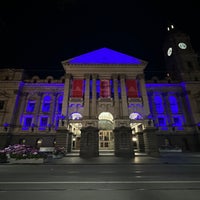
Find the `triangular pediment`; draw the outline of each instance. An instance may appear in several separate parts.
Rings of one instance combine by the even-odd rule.
[[[142,62],[141,60],[134,57],[112,50],[108,48],[103,48],[96,50],[70,59],[66,61],[70,64],[141,64]]]

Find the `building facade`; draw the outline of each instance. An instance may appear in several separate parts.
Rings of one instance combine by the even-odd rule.
[[[0,78],[0,144],[2,148],[11,144],[28,144],[38,148],[58,146],[65,147],[67,153],[77,149],[82,157],[99,156],[100,151],[114,151],[115,155],[133,157],[135,151],[145,152],[151,155],[159,153],[159,149],[166,148],[178,148],[183,151],[192,152],[199,151],[200,133],[200,70],[198,57],[193,50],[188,35],[174,31],[172,26],[169,26],[169,37],[167,37],[163,48],[168,72],[164,80],[159,80],[155,78],[151,80],[145,80],[144,71],[148,63],[143,60],[106,48],[99,49],[62,62],[64,73],[60,79],[54,79],[51,75],[41,80],[37,75],[29,79],[24,78],[24,70],[16,69],[1,69]]]

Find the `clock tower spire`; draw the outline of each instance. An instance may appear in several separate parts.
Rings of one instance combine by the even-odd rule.
[[[186,33],[181,32],[181,31],[176,29],[174,25],[170,24],[167,28],[167,34],[164,43],[163,47],[164,53],[165,62],[167,71],[170,76],[172,80],[183,81],[192,81],[199,80],[200,78],[200,66],[198,60],[198,56],[195,52],[193,48],[191,43],[190,38]]]

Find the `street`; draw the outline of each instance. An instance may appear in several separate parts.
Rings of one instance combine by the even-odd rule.
[[[33,200],[46,199],[51,200],[55,199],[60,200],[65,199],[82,199],[93,199],[98,200],[102,199],[117,200],[135,199],[139,200],[150,199],[154,200],[159,199],[165,200],[169,199],[184,200],[199,200],[200,192],[200,164],[139,164],[135,165],[131,164],[111,164],[103,165],[97,164],[89,165],[85,164],[81,165],[9,165],[4,165],[0,165],[0,199],[4,200],[19,199],[26,199]]]

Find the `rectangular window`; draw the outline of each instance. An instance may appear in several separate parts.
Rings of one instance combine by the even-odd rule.
[[[28,102],[28,103],[27,107],[26,112],[34,112],[35,106],[35,102]]]
[[[62,112],[62,103],[58,103],[58,105],[57,112],[60,113]]]
[[[105,147],[109,147],[109,143],[107,142],[105,142]]]
[[[160,127],[162,127],[166,126],[166,122],[164,117],[158,117],[158,123]]]
[[[25,118],[24,127],[31,127],[32,121],[32,117],[27,117]]]
[[[173,119],[174,123],[174,127],[175,126],[177,130],[183,130],[183,120],[182,116],[174,116]]]
[[[3,110],[4,107],[4,103],[6,103],[2,100],[0,100],[0,110]]]
[[[47,127],[48,123],[48,117],[41,117],[40,126],[41,127]]]
[[[50,103],[44,103],[43,106],[42,111],[45,112],[49,112],[50,110]]]
[[[179,117],[174,117],[174,125],[177,126],[181,126],[182,125],[180,120]]]
[[[59,116],[57,116],[56,119],[56,125],[55,123],[56,129],[59,125]]]

